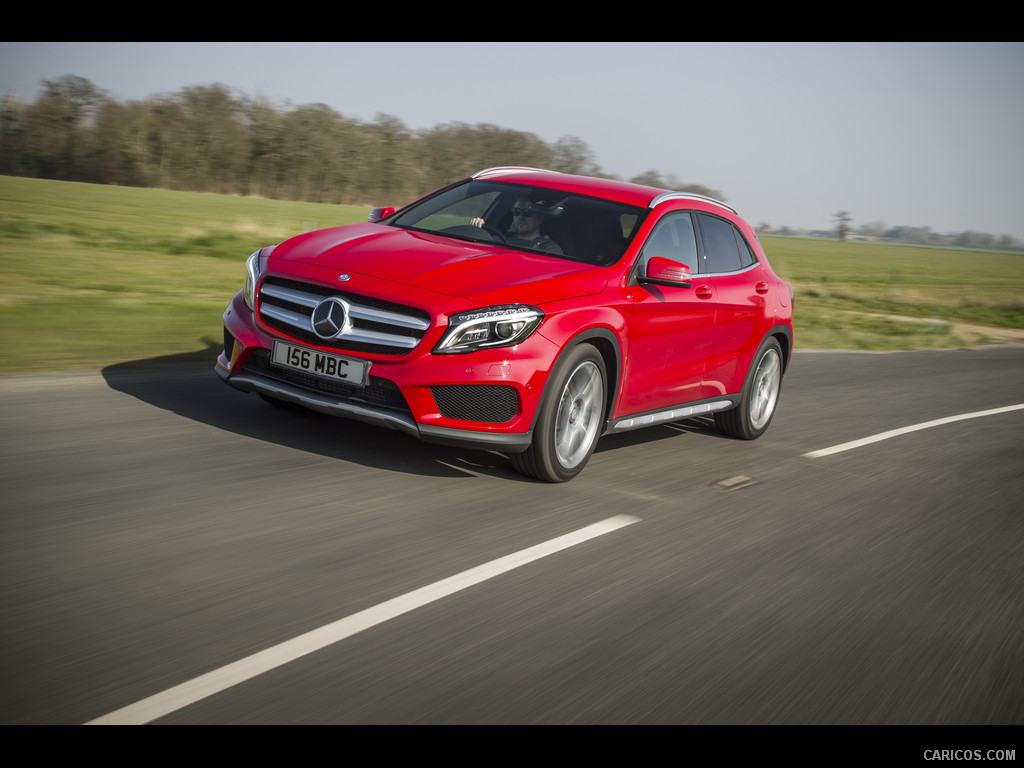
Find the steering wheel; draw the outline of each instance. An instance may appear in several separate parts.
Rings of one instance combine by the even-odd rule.
[[[483,239],[478,236],[484,232],[489,237],[491,241],[496,241],[503,244],[508,244],[507,237],[499,230],[492,226],[484,224],[463,224],[445,228],[437,232],[440,234],[448,234],[457,237],[474,240]]]
[[[497,241],[503,244],[507,244],[507,237],[497,228],[487,224],[483,224],[479,228],[491,235],[492,239]]]

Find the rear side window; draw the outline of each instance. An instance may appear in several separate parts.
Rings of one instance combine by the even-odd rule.
[[[704,214],[698,214],[704,258],[704,271],[711,273],[725,273],[739,271],[755,263],[756,258],[741,232],[730,222],[715,216]]]

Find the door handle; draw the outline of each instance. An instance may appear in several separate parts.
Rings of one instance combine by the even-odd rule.
[[[769,290],[769,285],[765,282],[758,282],[755,287],[756,292],[759,294],[766,294]]]
[[[707,299],[712,297],[712,291],[710,286],[706,285],[701,285],[696,289],[695,294],[698,298],[703,299]]]

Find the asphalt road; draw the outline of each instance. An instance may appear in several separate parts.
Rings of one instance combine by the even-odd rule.
[[[540,484],[515,475],[504,456],[425,446],[403,435],[313,414],[281,411],[219,383],[208,360],[153,360],[88,374],[0,379],[2,513],[0,523],[0,720],[6,724],[88,723],[118,713],[155,723],[878,724],[1021,724],[1024,718],[1024,409],[948,422],[818,458],[808,453],[895,429],[1024,403],[1024,346],[999,346],[968,350],[873,354],[797,352],[775,420],[763,439],[748,443],[726,439],[698,419],[603,439],[584,475],[565,485]],[[292,656],[270,657],[304,636],[320,643]],[[607,519],[622,525],[595,533],[588,527]],[[131,709],[155,695],[153,708]]]

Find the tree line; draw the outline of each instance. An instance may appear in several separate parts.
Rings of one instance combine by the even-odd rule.
[[[930,228],[902,225],[888,226],[880,222],[872,222],[858,226],[855,230],[856,234],[864,239],[889,241],[927,245],[973,249],[1022,250],[1024,246],[1020,241],[1007,234],[997,236],[987,233],[970,230],[957,233],[942,234],[934,231]]]
[[[33,103],[23,103],[8,94],[0,103],[0,174],[83,182],[207,192],[337,204],[402,204],[483,168],[501,165],[521,165],[594,176],[605,176],[588,145],[576,136],[564,136],[551,144],[530,133],[484,124],[449,123],[413,132],[396,117],[379,113],[371,123],[349,118],[323,104],[280,107],[262,98],[236,95],[220,84],[187,87],[175,93],[121,103],[85,78],[69,75],[42,82],[42,90]],[[867,225],[856,234],[878,239],[1019,250],[1022,244],[1005,235],[998,238],[977,231],[945,236],[915,227],[894,227],[878,233],[878,225]],[[650,170],[628,180],[725,199],[722,192]],[[854,231],[845,211],[840,239]]]
[[[394,116],[379,114],[371,123],[352,119],[321,103],[281,108],[261,98],[238,97],[222,84],[189,87],[172,94],[121,104],[85,78],[68,75],[55,80],[44,80],[42,91],[33,103],[26,104],[7,96],[0,107],[0,174],[128,186],[139,186],[328,203],[401,204],[480,169],[500,165],[522,165],[588,175],[604,175],[586,143],[569,135],[549,144],[532,134],[491,125],[446,124],[415,133]],[[665,183],[657,173],[650,170],[636,180]],[[699,185],[683,185],[705,194],[720,194]]]
[[[907,244],[982,250],[1003,250],[1024,251],[1024,244],[1012,236],[1005,234],[998,236],[972,230],[955,233],[938,233],[927,227],[909,226],[905,225],[889,226],[882,222],[871,222],[855,226],[848,211],[841,211],[833,214],[835,228],[826,230],[798,230],[785,226],[776,228],[764,221],[755,228],[761,233],[785,236],[805,236],[843,240],[880,241]]]

